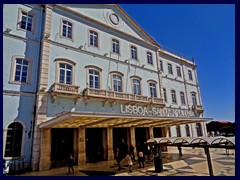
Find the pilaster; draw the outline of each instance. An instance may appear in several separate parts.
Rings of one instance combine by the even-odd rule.
[[[42,129],[41,130],[41,139],[40,156],[39,169],[40,171],[45,170],[47,170],[51,168],[51,129],[49,128],[44,128]]]

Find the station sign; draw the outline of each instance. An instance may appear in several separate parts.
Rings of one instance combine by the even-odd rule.
[[[193,111],[192,110],[184,109],[171,108],[163,107],[165,108],[147,107],[141,106],[125,105],[121,105],[121,113],[124,114],[129,114],[147,116],[164,117],[195,117],[195,115]]]

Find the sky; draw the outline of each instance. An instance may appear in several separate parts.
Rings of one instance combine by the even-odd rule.
[[[151,36],[161,45],[175,52],[191,59],[193,58],[197,66],[197,72],[204,111],[204,116],[207,118],[212,118],[217,121],[228,121],[235,122],[235,8],[233,4],[120,4],[121,7]]]

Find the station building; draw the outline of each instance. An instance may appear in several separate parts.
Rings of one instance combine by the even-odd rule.
[[[119,5],[91,4],[5,4],[3,8],[3,60],[4,65],[3,90],[4,105],[3,138],[3,158],[24,157],[25,163],[30,165],[33,170],[43,170],[65,165],[69,154],[73,152],[76,164],[82,164],[92,162],[113,160],[115,148],[120,148],[121,152],[126,153],[131,143],[135,147],[142,146],[149,138],[158,137],[207,136],[205,121],[212,120],[204,117],[204,112],[202,104],[195,63],[190,60],[166,50],[162,47],[135,22]]]

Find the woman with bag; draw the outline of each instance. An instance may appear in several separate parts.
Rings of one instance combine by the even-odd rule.
[[[130,154],[132,153],[129,152],[126,157],[126,158],[128,161],[128,172],[131,173],[132,171],[132,167],[133,163],[131,155]]]

